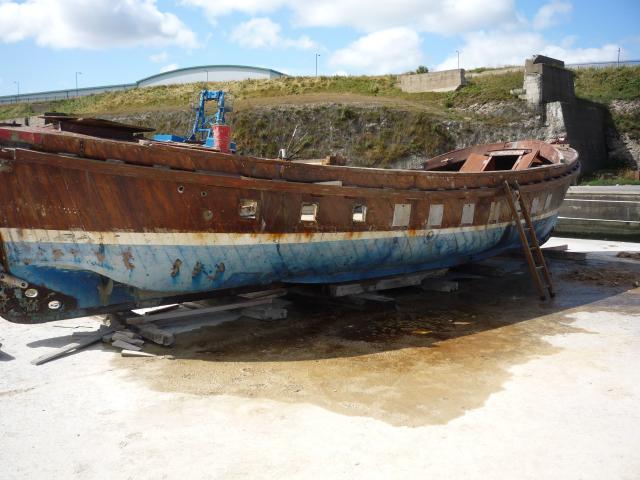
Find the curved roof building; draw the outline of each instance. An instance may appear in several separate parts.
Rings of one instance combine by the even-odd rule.
[[[271,79],[287,75],[275,70],[265,68],[239,65],[204,65],[177,69],[147,77],[133,83],[92,87],[85,87],[73,89],[39,92],[0,96],[0,104],[59,100],[96,94],[111,91],[117,91],[161,85],[181,84],[213,81],[231,81],[251,79]]]
[[[204,65],[177,69],[147,77],[136,82],[138,87],[144,87],[160,85],[190,83],[212,81],[229,81],[251,79],[270,79],[284,76],[285,74],[271,69],[256,67],[237,65]]]

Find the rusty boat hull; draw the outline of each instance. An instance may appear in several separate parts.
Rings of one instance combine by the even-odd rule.
[[[0,316],[12,322],[33,323],[155,305],[186,298],[202,298],[217,292],[282,283],[331,283],[359,280],[448,267],[492,256],[520,245],[503,190],[504,181],[518,182],[532,214],[536,233],[543,241],[551,234],[566,190],[580,172],[576,152],[568,147],[533,141],[477,146],[437,157],[426,163],[424,170],[390,170],[304,164],[212,152],[200,147],[98,137],[52,129],[0,126],[0,211]],[[524,160],[530,162],[520,170],[516,165]]]

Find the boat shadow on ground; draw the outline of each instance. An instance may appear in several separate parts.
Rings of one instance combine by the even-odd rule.
[[[395,290],[396,311],[381,311],[375,307],[361,312],[330,305],[297,302],[292,305],[289,319],[269,322],[243,319],[181,336],[172,352],[176,360],[132,365],[134,376],[147,380],[156,389],[204,395],[226,394],[291,402],[307,402],[344,414],[371,416],[393,424],[415,426],[430,423],[444,423],[472,408],[480,407],[490,395],[502,389],[514,366],[562,351],[547,340],[549,336],[589,332],[572,326],[571,312],[616,309],[618,305],[640,301],[640,296],[622,300],[640,277],[640,267],[627,271],[615,265],[608,274],[600,267],[576,267],[575,263],[554,262],[552,268],[557,289],[557,298],[546,302],[537,299],[525,269],[505,276],[465,282],[456,293],[423,292],[417,289]]]

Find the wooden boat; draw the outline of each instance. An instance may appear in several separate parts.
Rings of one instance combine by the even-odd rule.
[[[519,238],[505,199],[504,182],[518,182],[541,242],[551,235],[564,194],[580,171],[576,151],[566,146],[530,140],[478,146],[456,151],[429,160],[421,170],[392,170],[309,164],[219,153],[199,146],[159,143],[138,138],[139,129],[98,120],[74,119],[44,128],[0,125],[0,315],[9,321],[32,323],[162,304],[182,299],[207,297],[214,292],[281,283],[333,283],[380,277],[448,267],[491,256],[519,245]]]

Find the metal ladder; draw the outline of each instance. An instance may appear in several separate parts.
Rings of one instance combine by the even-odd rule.
[[[508,181],[504,181],[504,187],[513,218],[520,237],[525,257],[529,267],[534,284],[542,300],[546,300],[548,292],[550,298],[555,296],[551,276],[548,269],[533,226],[530,215],[520,191],[520,188],[516,180],[512,188]],[[524,227],[522,223],[523,219],[525,223]],[[526,235],[528,230],[529,236]]]

